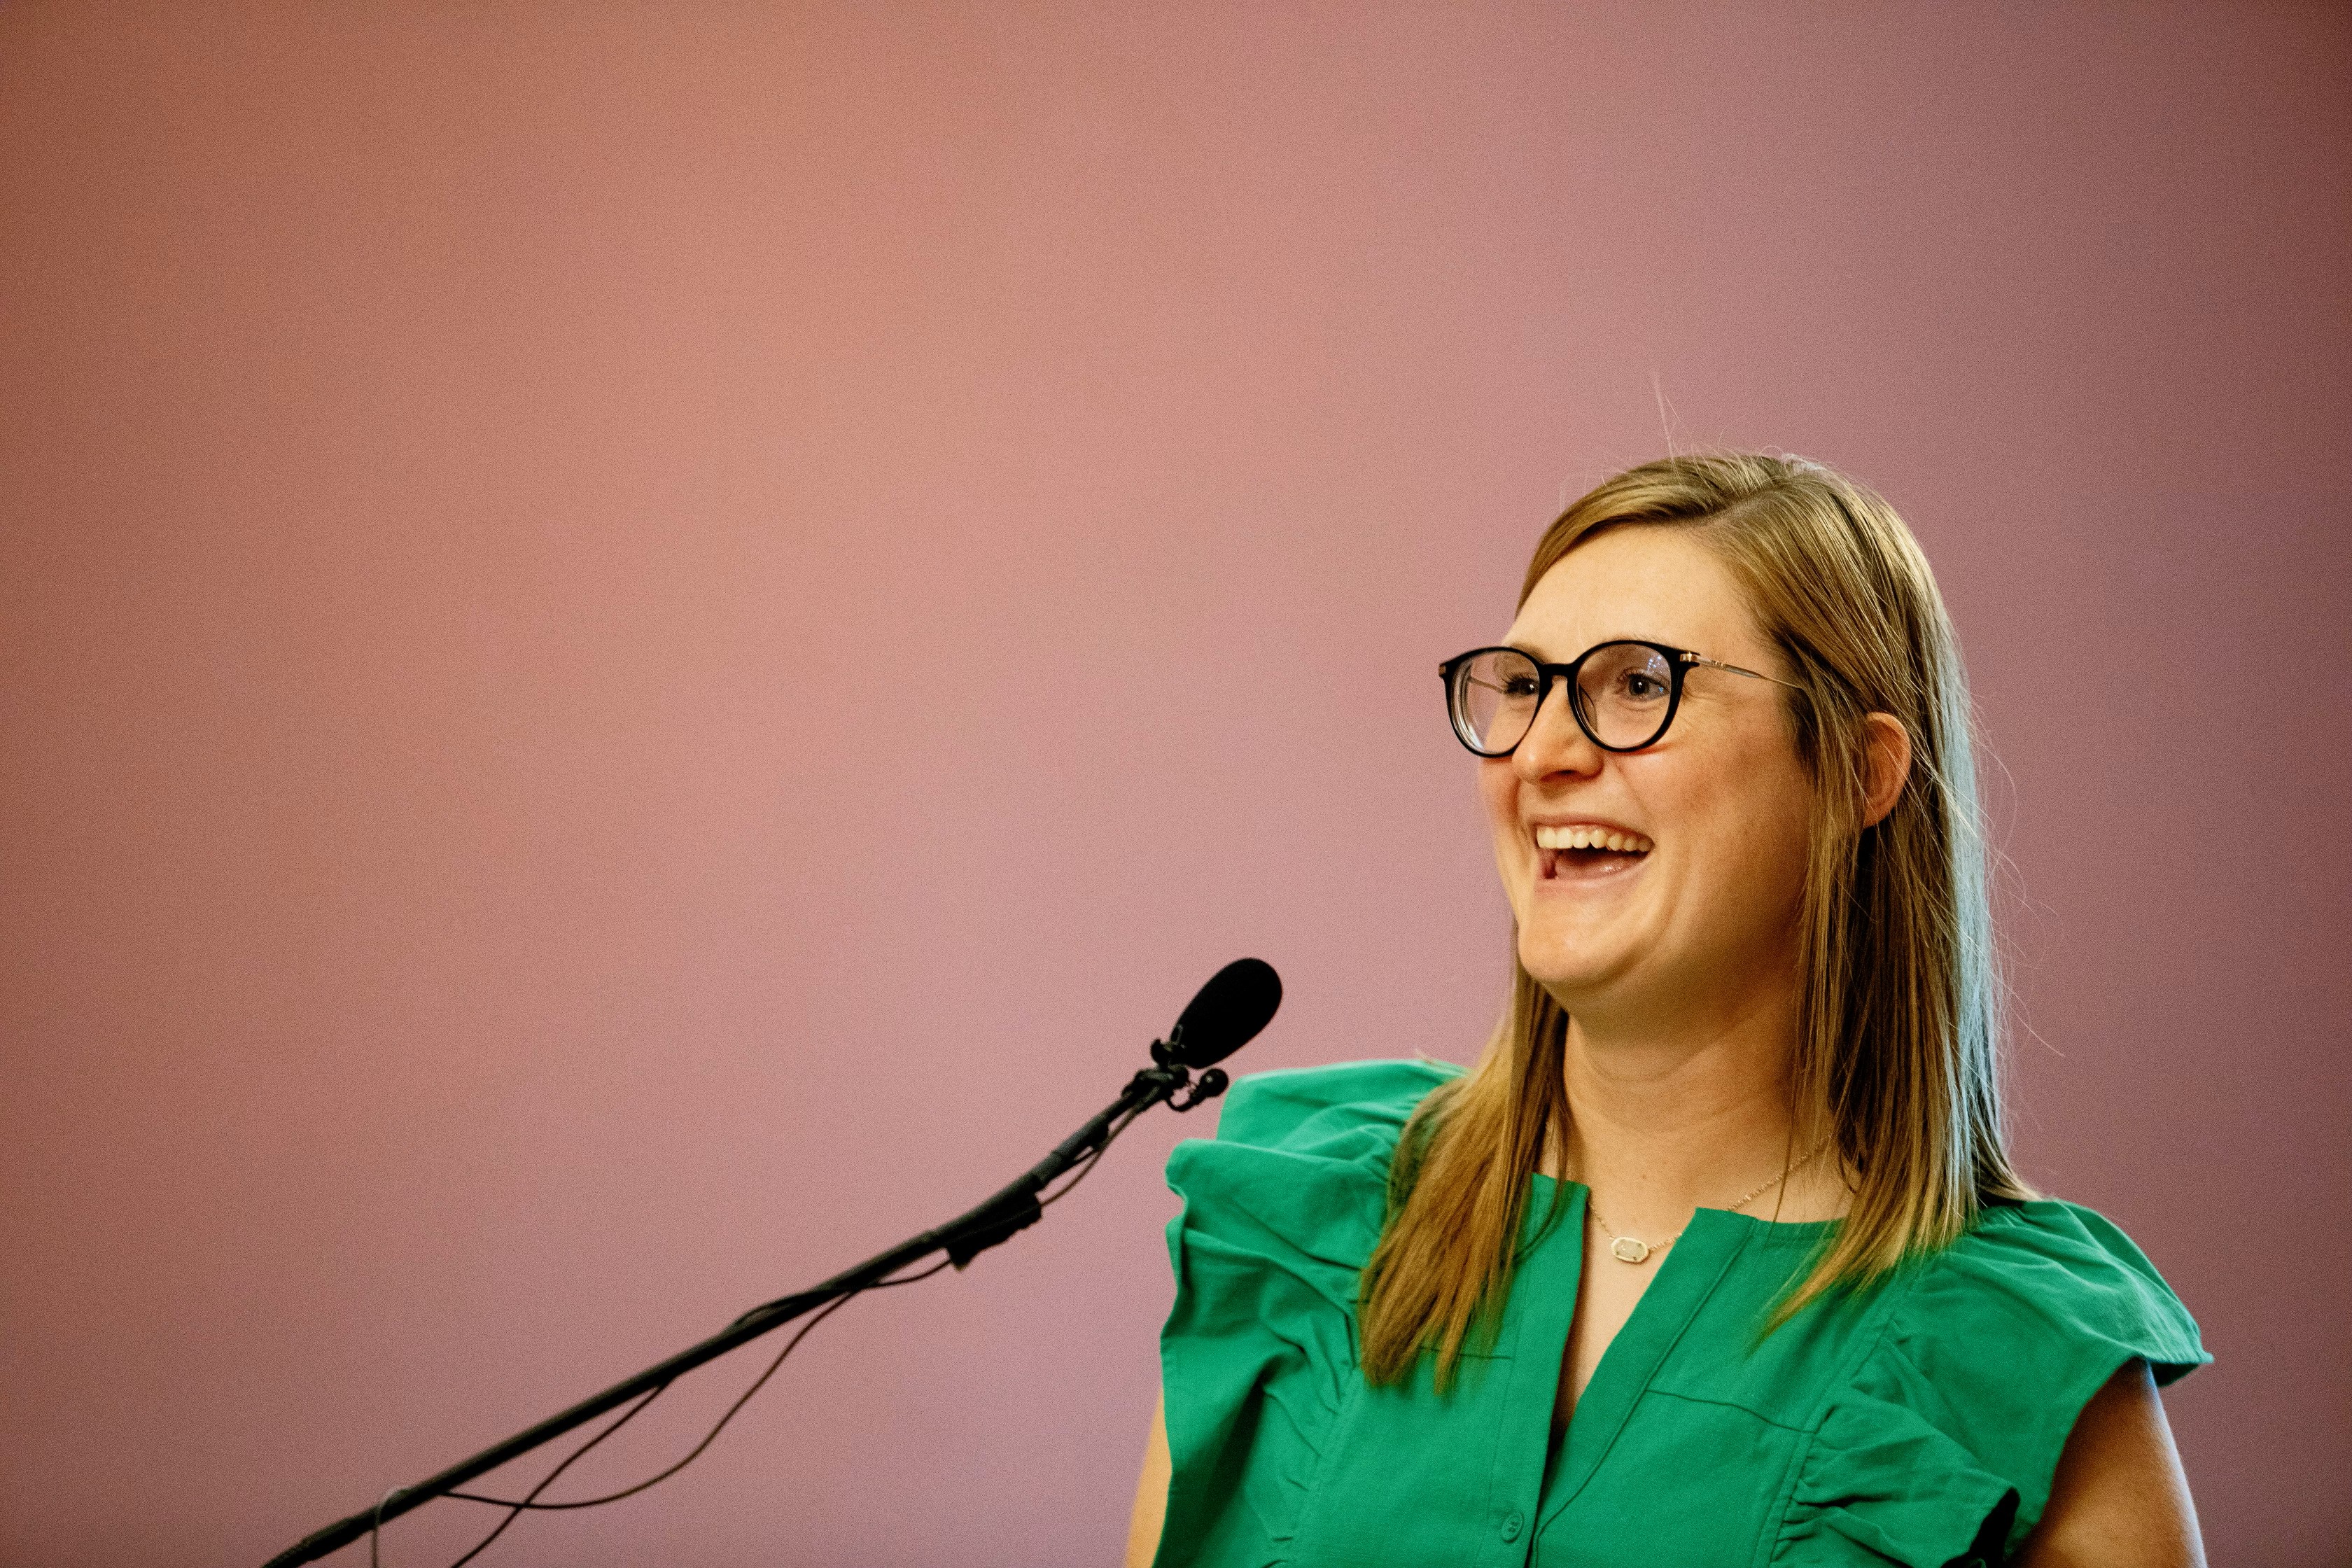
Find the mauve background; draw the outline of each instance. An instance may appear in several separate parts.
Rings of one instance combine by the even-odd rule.
[[[1926,541],[1967,644],[1991,746],[2018,993],[2019,1142],[2035,1177],[2125,1224],[2193,1306],[2220,1360],[2168,1399],[2218,1563],[2352,1562],[2347,833],[2352,13],[2333,5],[11,5],[0,10],[0,626],[5,638],[1,1559],[10,1565],[243,1564],[975,1199],[1104,1101],[1204,975],[1245,951],[1281,967],[1289,1001],[1246,1067],[1476,1049],[1499,999],[1505,921],[1433,665],[1503,626],[1524,553],[1566,493],[1675,442],[1772,445],[1835,461],[1885,489]],[[519,1525],[491,1563],[1107,1563],[1120,1542],[1168,1297],[1161,1158],[1209,1121],[1159,1114],[1047,1223],[964,1274],[858,1303],[825,1325],[694,1469],[623,1508]],[[585,1489],[666,1462],[756,1370],[747,1355],[699,1375],[576,1473]],[[390,1563],[446,1563],[486,1517],[443,1503],[386,1532]]]

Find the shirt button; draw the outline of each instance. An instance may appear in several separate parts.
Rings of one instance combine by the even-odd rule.
[[[1509,1513],[1502,1522],[1500,1533],[1505,1542],[1515,1542],[1521,1534],[1525,1522],[1524,1517],[1520,1511],[1515,1510]]]

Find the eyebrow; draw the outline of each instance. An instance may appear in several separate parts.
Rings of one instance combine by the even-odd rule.
[[[1628,642],[1673,647],[1680,646],[1657,637],[1630,634],[1622,634],[1604,637],[1586,645],[1580,654],[1609,643]],[[1540,651],[1523,642],[1507,642],[1501,645],[1521,652],[1538,663],[1568,663],[1566,659],[1553,660],[1546,658]]]

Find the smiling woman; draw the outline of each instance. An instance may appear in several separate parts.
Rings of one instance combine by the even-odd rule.
[[[1572,505],[1542,538],[1504,637],[1443,665],[1449,719],[1470,752],[1517,941],[1509,1005],[1475,1069],[1391,1060],[1255,1076],[1236,1084],[1214,1142],[1181,1144],[1169,1172],[1186,1205],[1170,1230],[1179,1295],[1163,1335],[1164,1398],[1139,1491],[1130,1563],[2192,1563],[2202,1562],[2193,1513],[2154,1388],[2207,1360],[2189,1315],[2131,1241],[2096,1213],[2032,1193],[2004,1149],[1995,1058],[1999,1018],[1963,671],[1934,579],[1909,531],[1877,496],[1818,465],[1765,455],[1669,458],[1621,474]]]

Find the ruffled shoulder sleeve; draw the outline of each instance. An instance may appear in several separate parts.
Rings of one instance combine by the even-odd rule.
[[[2192,1318],[2138,1247],[2114,1224],[2088,1208],[2052,1200],[1990,1207],[1965,1237],[1898,1277],[1882,1331],[1829,1397],[1805,1453],[1774,1563],[1998,1564],[2019,1547],[2044,1510],[2059,1456],[2084,1404],[2130,1359],[2145,1360],[2161,1384],[2209,1362]]]
[[[1358,1371],[1353,1306],[1358,1276],[1377,1241],[1385,1215],[1387,1167],[1404,1123],[1429,1091],[1461,1071],[1446,1063],[1370,1060],[1239,1078],[1223,1101],[1216,1139],[1181,1142],[1169,1159],[1168,1180],[1184,1204],[1168,1231],[1177,1296],[1162,1335],[1162,1374],[1172,1476],[1159,1563],[1259,1563],[1276,1557],[1295,1529],[1327,1437]]]

